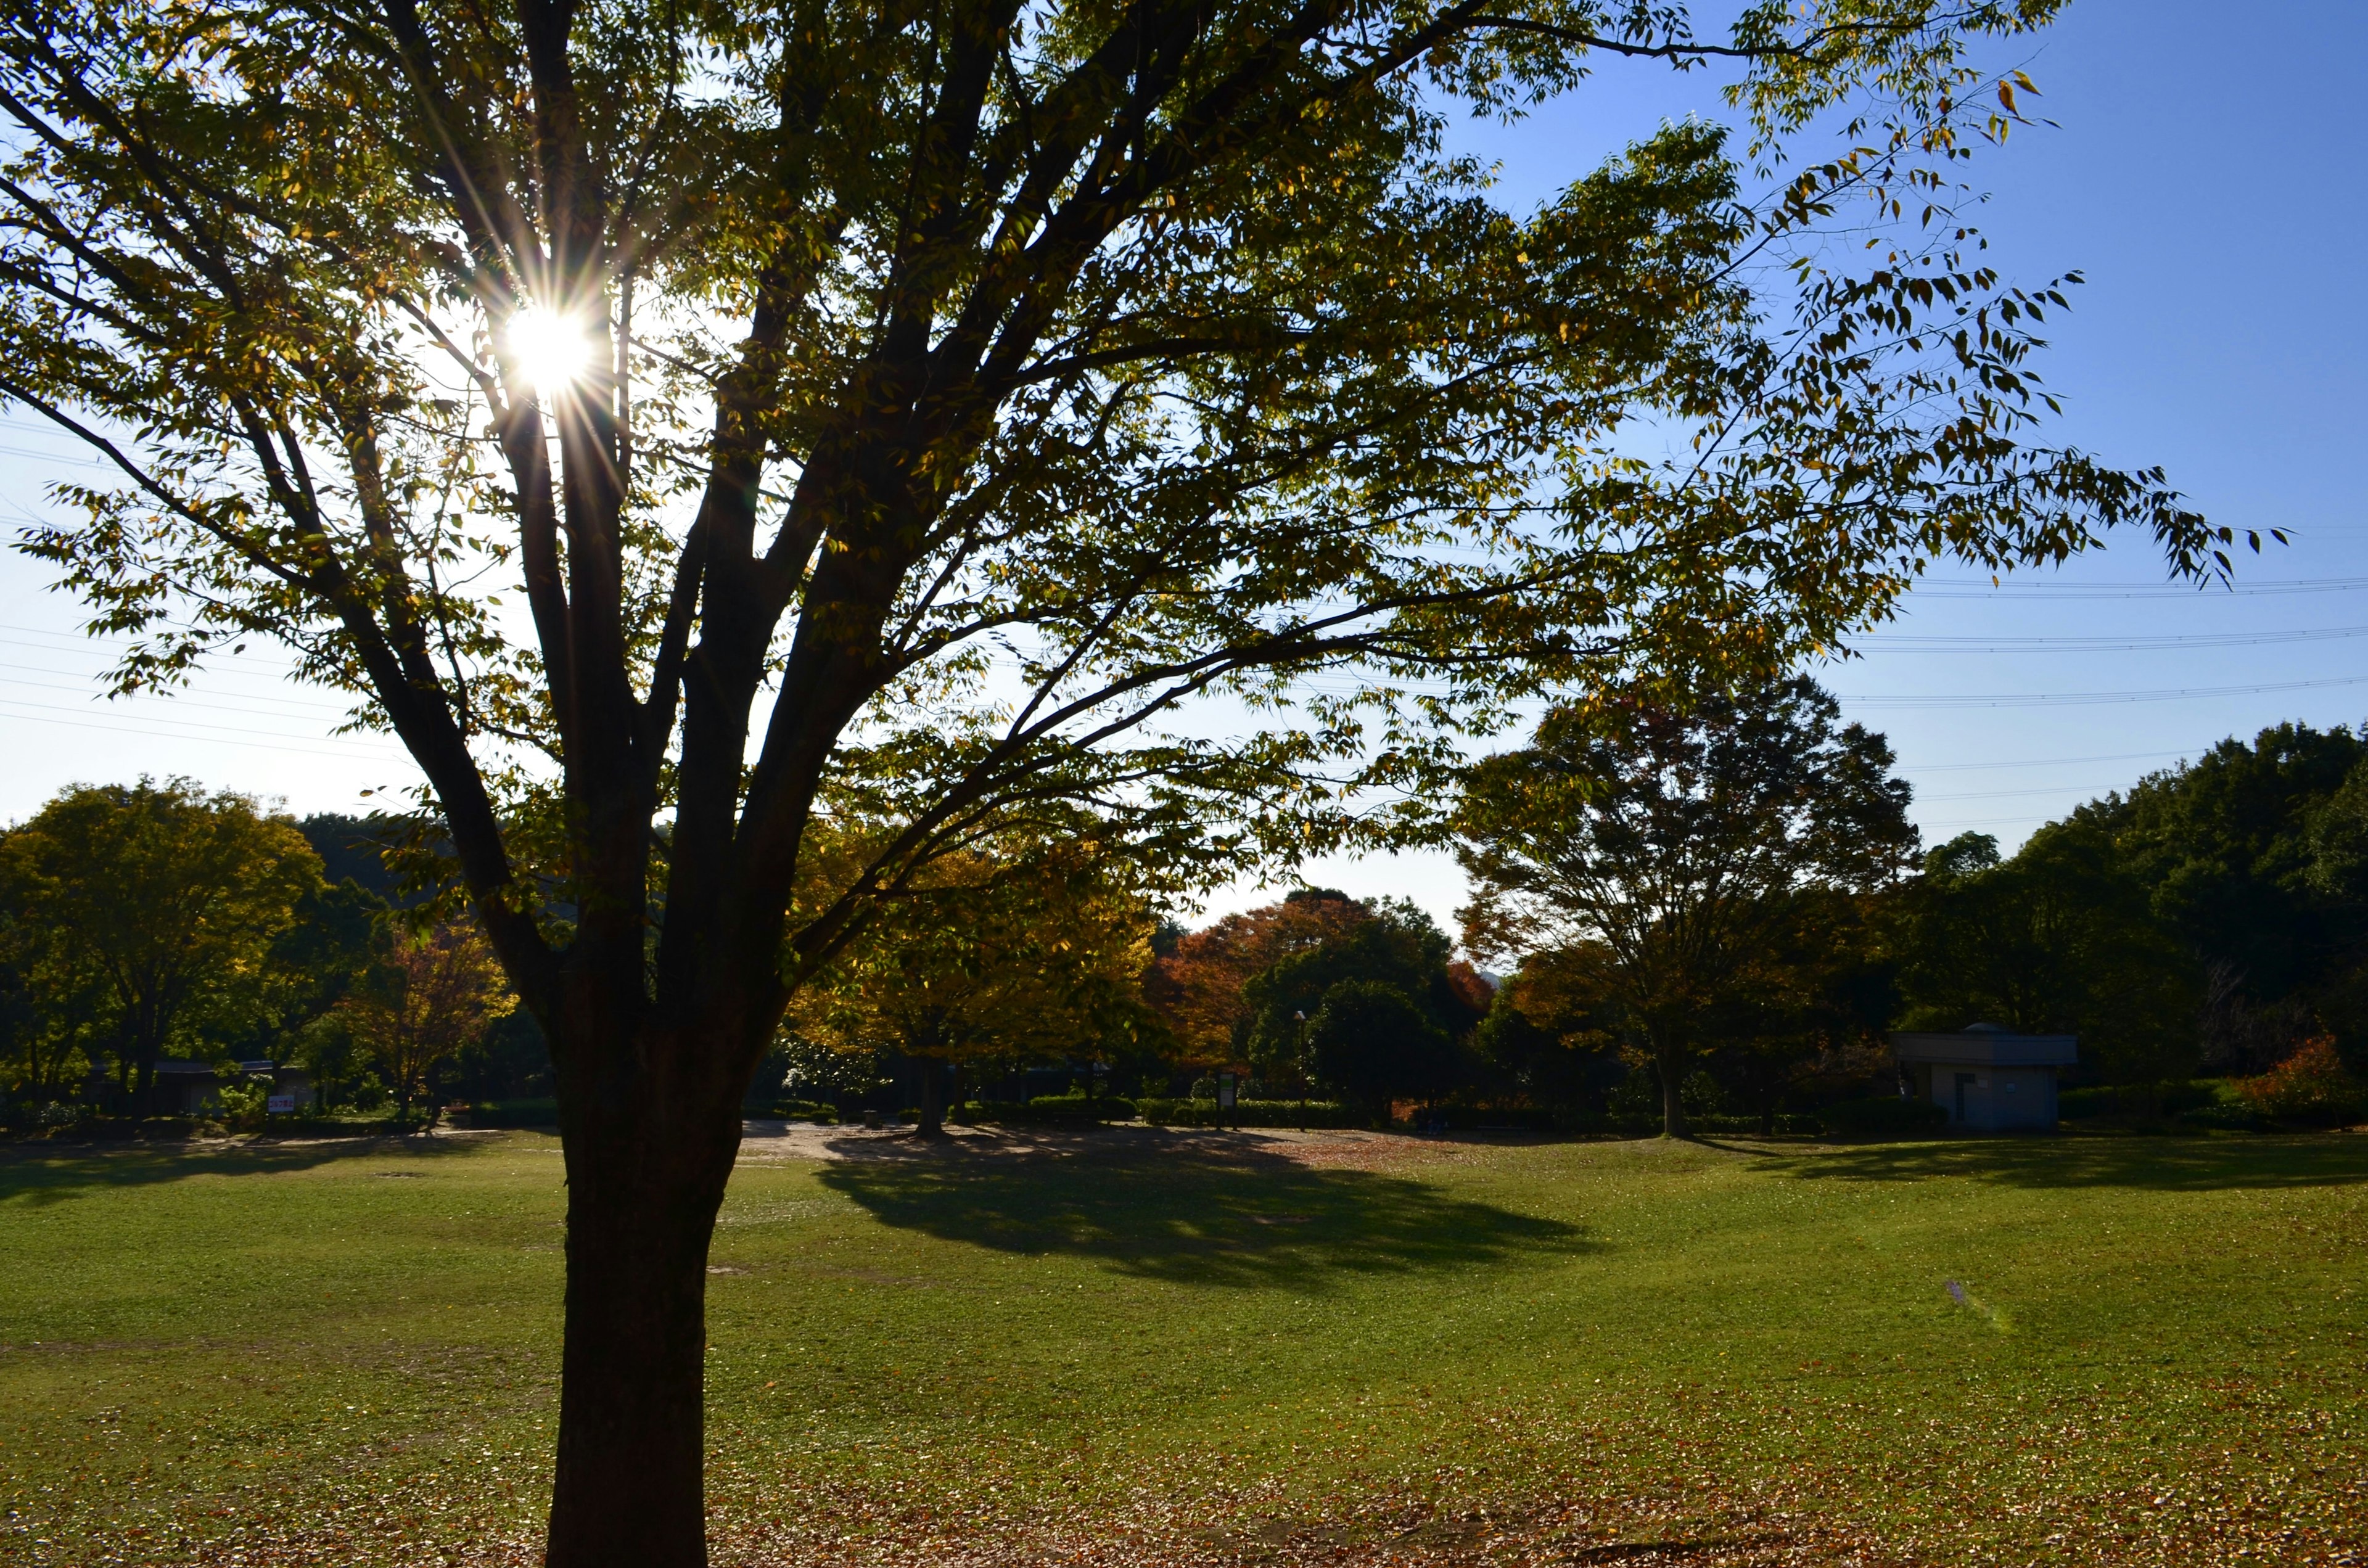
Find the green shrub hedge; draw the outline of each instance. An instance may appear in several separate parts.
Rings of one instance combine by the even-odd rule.
[[[808,1121],[822,1125],[834,1125],[839,1120],[836,1108],[828,1104],[797,1099],[757,1102],[746,1108],[746,1116],[762,1119]]]
[[[1839,1138],[1871,1139],[1916,1136],[1939,1131],[1947,1126],[1946,1108],[1933,1103],[1891,1096],[1840,1102],[1822,1108],[1817,1117],[1826,1133]]]
[[[1025,1102],[1007,1101],[971,1101],[963,1108],[960,1120],[1000,1123],[1087,1124],[1134,1119],[1138,1113],[1136,1102],[1117,1096],[1100,1096],[1089,1099],[1080,1095],[1037,1096]]]
[[[2058,1096],[2058,1114],[2063,1120],[2078,1120],[2114,1116],[2154,1117],[2180,1117],[2218,1108],[2230,1100],[2224,1080],[2201,1079],[2148,1085],[2104,1085],[2061,1091]]]
[[[1705,1115],[1689,1117],[1690,1130],[1702,1132],[1758,1135],[1761,1133],[1761,1119],[1756,1116],[1741,1115]],[[1819,1117],[1807,1114],[1780,1113],[1772,1118],[1769,1131],[1781,1135],[1815,1135],[1823,1131]]]

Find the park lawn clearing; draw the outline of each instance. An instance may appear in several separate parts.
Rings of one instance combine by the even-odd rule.
[[[749,1140],[712,1250],[711,1529],[718,1564],[917,1562],[2328,1563],[2368,1561],[2362,1293],[2368,1285],[2368,1136],[2055,1139],[1850,1146],[1530,1142],[1120,1130],[925,1143],[835,1130]],[[107,1149],[25,1144],[0,1153],[0,1561],[37,1563],[522,1563],[534,1561],[554,1426],[564,1185],[552,1139],[502,1133],[393,1141]]]

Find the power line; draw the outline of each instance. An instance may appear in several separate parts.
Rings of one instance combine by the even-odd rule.
[[[351,715],[346,712],[330,710],[295,699],[263,697],[242,698],[234,694],[215,694],[229,697],[228,703],[174,692],[143,694],[176,707],[229,712],[252,716],[316,720],[324,724],[345,723]],[[25,688],[89,695],[91,689],[87,682],[69,684],[17,678],[8,681],[6,689]],[[26,666],[0,662],[0,669],[21,670]],[[272,707],[253,707],[247,703],[264,703]],[[74,672],[41,672],[70,675]]]
[[[1980,693],[1931,695],[1897,693],[1838,695],[1842,704],[1885,710],[2076,706],[2203,699],[2368,684],[2368,676],[2232,686],[2122,691],[2041,693]]]
[[[2361,591],[2368,588],[2368,577],[2271,579],[2215,588],[2202,585],[2118,583],[2068,584],[2008,582],[1992,585],[1982,579],[1964,580],[1964,586],[1941,585],[1952,580],[1926,579],[1913,585],[1912,594],[1923,598],[2022,598],[2066,601],[2109,599],[2176,598],[2195,601],[2234,597],[2277,596]]]
[[[1916,773],[2010,769],[2028,767],[2066,766],[2115,761],[2156,760],[2171,757],[2184,757],[2211,748],[2204,746],[2142,754],[2122,754],[1997,762],[1966,763],[1907,767],[1904,770]]]
[[[157,717],[142,721],[148,725],[163,724],[235,734],[262,736],[279,741],[307,739],[279,731],[265,731]],[[391,757],[408,755],[381,746],[370,746],[364,751],[365,743],[342,742],[333,737],[321,737],[326,744],[353,746],[357,749],[344,753],[324,752],[320,755]],[[0,708],[28,708],[48,712],[84,715],[85,710],[62,705],[26,701],[18,699],[0,697]],[[85,722],[94,728],[121,728],[85,717]],[[129,732],[170,735],[175,732],[151,730]]]
[[[1995,799],[2071,792],[2087,794],[2092,797],[2097,793],[2117,788],[2113,785],[2080,787],[2050,785],[2017,790],[1962,792],[1917,796],[1918,801],[1962,801]]]
[[[1999,653],[2035,651],[2077,652],[2164,651],[2350,640],[2368,636],[2368,625],[2264,632],[2174,633],[2130,638],[2037,636],[2032,637],[1991,637],[1934,634],[1880,634],[1860,639],[1857,645],[1866,647]]]
[[[0,722],[51,724],[80,730],[96,730],[142,736],[150,739],[165,738],[193,743],[331,757],[349,761],[391,761],[399,759],[392,755],[330,751],[320,748],[257,741],[231,740],[210,734],[188,734],[159,731],[152,727],[88,721],[46,718],[32,714],[0,711]],[[0,699],[0,706],[6,706],[6,699]],[[410,761],[406,756],[398,760]]]

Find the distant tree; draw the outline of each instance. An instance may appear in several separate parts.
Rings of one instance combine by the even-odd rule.
[[[339,1006],[359,1045],[395,1098],[398,1114],[407,1119],[414,1105],[427,1096],[435,1070],[482,1039],[489,1025],[517,1006],[489,945],[468,919],[457,917],[418,933],[396,919],[384,923],[384,946],[380,960]]]
[[[196,1049],[201,1028],[227,1037],[250,1033],[268,1008],[275,982],[273,949],[294,926],[304,901],[320,888],[320,861],[290,821],[264,813],[250,797],[207,793],[191,780],[172,778],[161,783],[68,789],[0,842],[1,876],[21,925],[40,933],[40,969],[51,995],[94,1010],[77,1023],[88,1041],[112,1056],[120,1086],[128,1097],[145,1098],[157,1060],[169,1048]]]
[[[2360,960],[2362,938],[2368,936],[2368,884],[2340,871],[2344,819],[2354,815],[2368,781],[2347,791],[2346,785],[2368,773],[2368,745],[2345,727],[2323,731],[2291,722],[2261,730],[2250,743],[2226,739],[2192,762],[2149,775],[2126,793],[2084,807],[2111,838],[2112,855],[2143,890],[2155,918],[2253,1008],[2272,1007],[2290,996],[2305,999]]]
[[[2080,1034],[2083,1056],[2120,1081],[2146,1083],[2183,1076],[2193,1068],[2203,979],[2199,959],[2156,914],[2145,885],[2116,841],[2112,811],[2086,808],[2037,832],[2012,860],[2001,861],[1988,835],[1966,835],[1937,847],[1927,857],[1925,874],[1903,897],[1899,981],[1908,1026],[1950,1030],[1986,1021],[2026,1032]]]
[[[1807,888],[1869,889],[1888,884],[1904,869],[1918,836],[1905,816],[1909,787],[1891,776],[1892,753],[1883,738],[1855,724],[1839,726],[1836,702],[1804,676],[1701,701],[1689,709],[1634,699],[1554,709],[1541,722],[1530,748],[1488,759],[1475,769],[1462,806],[1460,858],[1472,880],[1474,899],[1463,911],[1466,947],[1480,958],[1560,949],[1597,993],[1615,1002],[1659,1078],[1666,1134],[1686,1135],[1681,1085],[1707,1047],[1728,992],[1768,955],[1791,895]]]
[[[348,881],[390,906],[406,902],[402,870],[387,863],[392,851],[398,860],[416,833],[416,824],[383,814],[362,816],[336,813],[314,813],[299,820],[297,826],[323,860],[324,881],[333,885]]]
[[[1288,1078],[1311,1064],[1301,1061],[1302,1038],[1313,1048],[1312,1031],[1302,1021],[1315,1019],[1338,986],[1351,983],[1386,986],[1417,1008],[1430,1029],[1452,1043],[1463,1040],[1486,1011],[1486,1000],[1452,971],[1449,940],[1424,912],[1407,901],[1384,898],[1361,906],[1367,916],[1279,959],[1245,981],[1241,994],[1243,1019],[1241,1055],[1270,1081]],[[1349,1047],[1337,1040],[1330,1059],[1335,1071],[1317,1069],[1318,1075],[1338,1083],[1338,1051]],[[1437,1094],[1441,1087],[1426,1085],[1419,1093]]]
[[[1251,979],[1284,960],[1345,936],[1372,919],[1371,908],[1332,889],[1298,889],[1278,903],[1221,918],[1201,930],[1177,935],[1170,950],[1157,956],[1144,980],[1145,994],[1175,1036],[1186,1064],[1212,1068],[1247,1065],[1254,1009],[1245,992]]]
[[[946,1069],[987,1060],[1027,1060],[1097,1054],[1117,1043],[1131,1044],[1153,1023],[1139,992],[1157,920],[1148,902],[1127,886],[1117,868],[1079,840],[1062,844],[1008,846],[1002,856],[983,850],[944,858],[875,912],[831,965],[803,989],[789,1023],[799,1036],[852,1055],[891,1050],[921,1066],[921,1135],[941,1134]]]
[[[1477,1064],[1496,1091],[1535,1107],[1600,1108],[1601,1096],[1622,1074],[1623,1016],[1617,1003],[1588,983],[1587,976],[1601,972],[1598,965],[1583,959],[1575,962],[1566,949],[1528,954],[1518,970],[1498,987],[1472,1040]]]
[[[1763,1131],[1772,1131],[1773,1118],[1788,1096],[1816,1082],[1861,1080],[1884,1066],[1889,1052],[1884,1035],[1898,1007],[1895,960],[1884,950],[1880,900],[1868,895],[1819,886],[1782,895],[1781,907],[1769,913],[1763,942],[1732,984],[1714,1017],[1710,1068],[1726,1093],[1759,1119]]]
[[[1458,1087],[1467,1077],[1468,1066],[1454,1040],[1435,1023],[1422,1006],[1397,986],[1376,980],[1349,977],[1328,986],[1306,1029],[1311,1064],[1316,1077],[1354,1101],[1383,1108],[1397,1097],[1433,1098]]]

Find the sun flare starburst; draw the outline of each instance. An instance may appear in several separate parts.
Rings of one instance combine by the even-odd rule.
[[[520,371],[540,396],[547,397],[570,386],[584,373],[589,363],[590,345],[583,323],[577,318],[534,304],[520,310],[507,324],[507,347]]]

